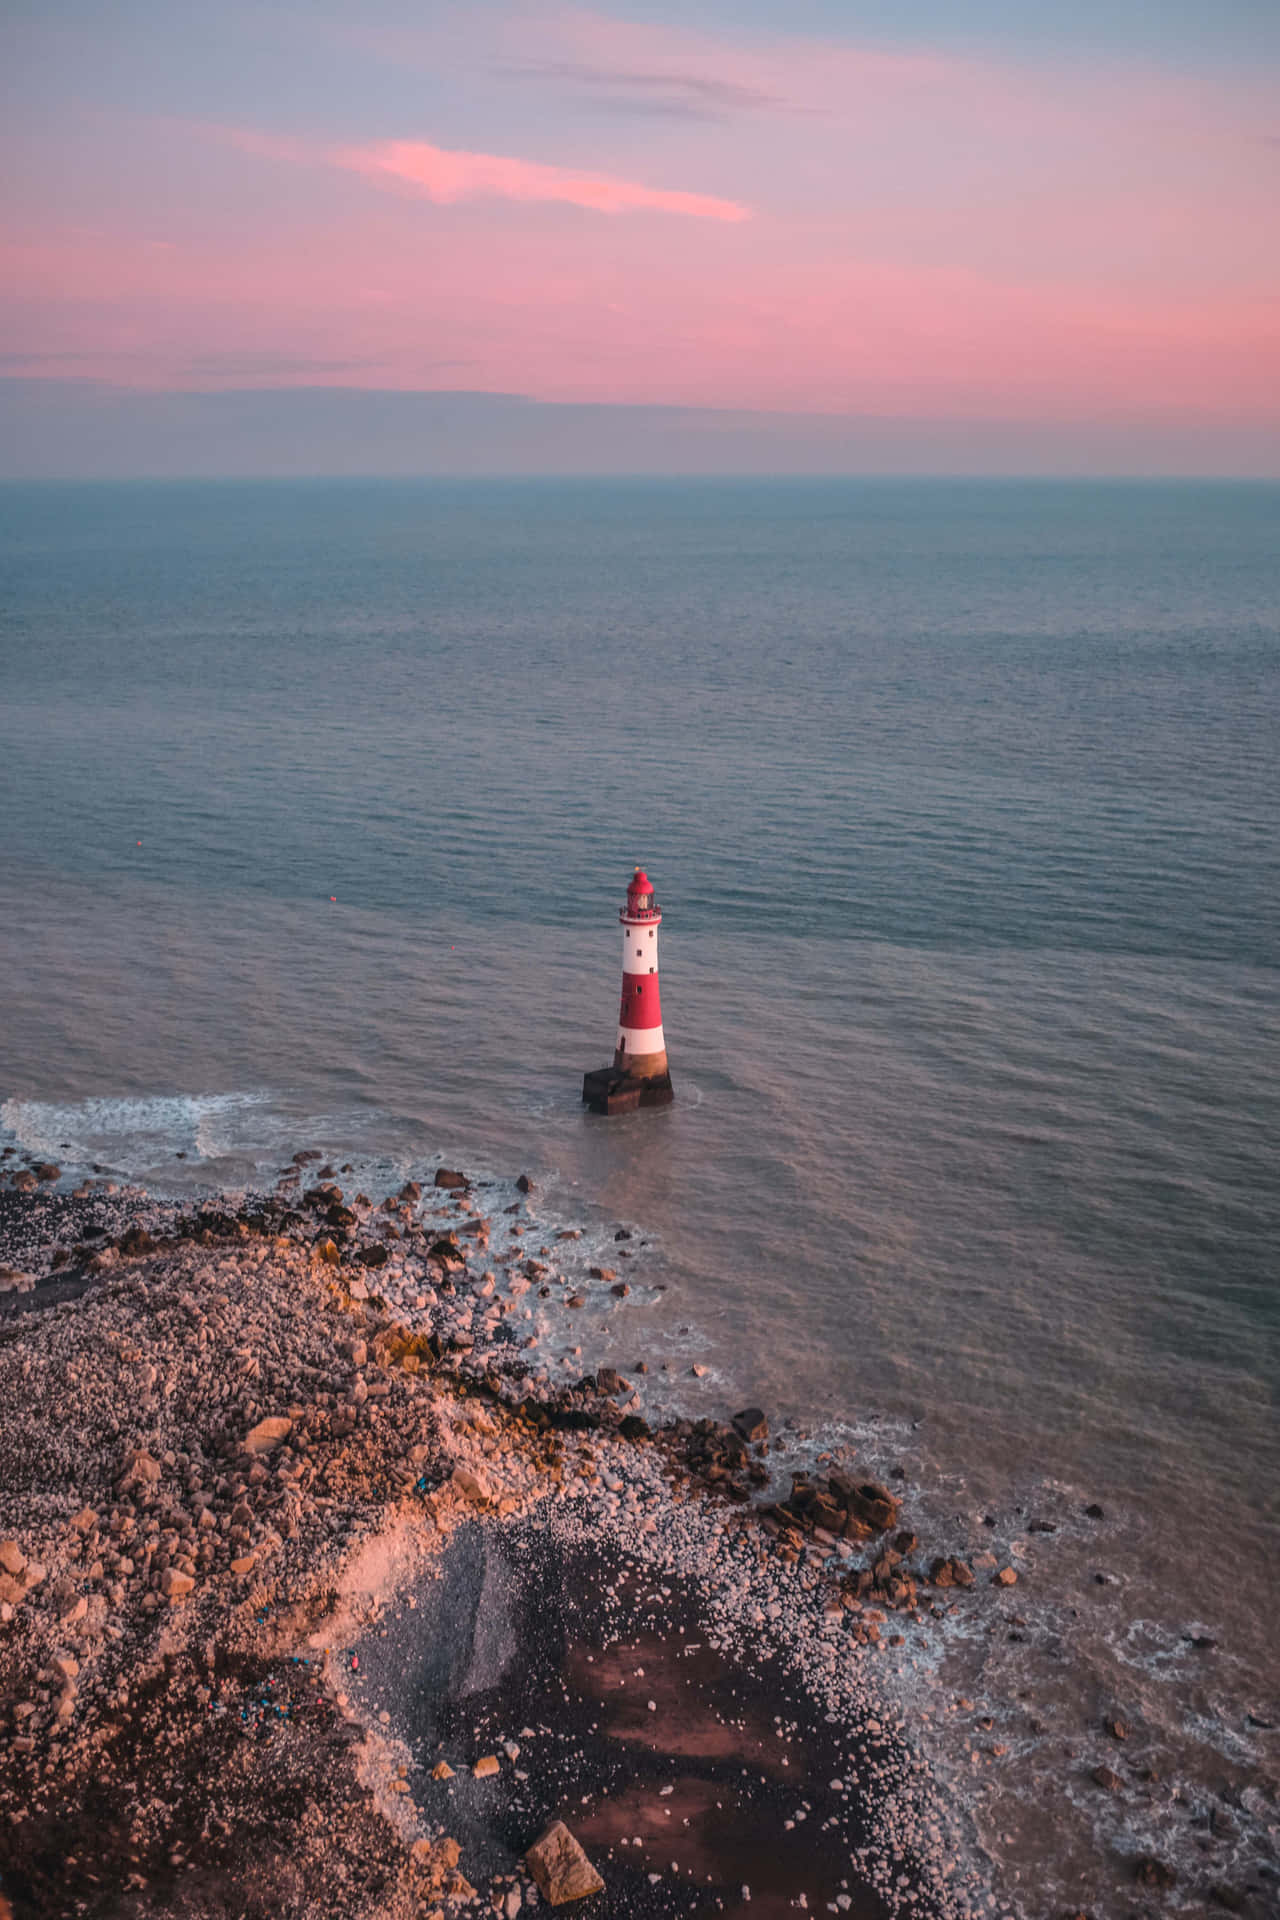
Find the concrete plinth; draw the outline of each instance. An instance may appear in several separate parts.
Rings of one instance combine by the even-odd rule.
[[[582,1098],[593,1112],[608,1115],[633,1111],[639,1108],[668,1105],[674,1100],[674,1094],[669,1071],[653,1076],[640,1076],[615,1066],[588,1071],[584,1076]]]

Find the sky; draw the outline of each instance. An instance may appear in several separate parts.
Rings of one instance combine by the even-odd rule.
[[[580,458],[624,469],[651,457],[656,419],[685,421],[663,456],[687,470],[743,458],[719,421],[752,416],[753,466],[1280,473],[1280,7],[1254,0],[639,0],[609,10],[491,0],[10,0],[0,29],[0,470],[209,470],[198,422],[218,422],[219,470],[271,471],[294,459],[283,423],[236,444],[233,422],[306,421],[317,471],[350,465],[342,434],[359,422],[361,463],[378,468],[383,403],[334,402],[333,390],[456,396],[456,405],[416,403],[424,471],[457,457],[431,437],[468,397],[489,434],[485,457],[508,471],[534,457],[555,466],[557,424],[596,420]],[[530,406],[550,451],[530,455]],[[524,421],[523,453],[497,420]],[[402,433],[387,462],[413,464]]]

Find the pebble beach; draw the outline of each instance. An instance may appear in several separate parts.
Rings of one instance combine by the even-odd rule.
[[[1115,1803],[1114,1838],[1078,1908],[1036,1885],[1033,1836],[997,1869],[983,1847],[984,1781],[1019,1763],[1010,1714],[1034,1718],[1036,1704],[946,1696],[935,1650],[957,1620],[1018,1636],[1022,1592],[1048,1571],[1031,1543],[957,1554],[925,1527],[929,1505],[901,1467],[876,1479],[849,1453],[805,1459],[760,1407],[727,1419],[649,1418],[644,1357],[628,1371],[551,1366],[536,1328],[625,1302],[644,1256],[619,1226],[616,1267],[572,1264],[581,1229],[546,1219],[527,1176],[493,1191],[453,1167],[385,1194],[354,1191],[346,1172],[303,1148],[268,1193],[175,1199],[11,1159],[0,1214],[0,1899],[13,1915],[514,1915],[572,1897],[608,1915],[1037,1915],[1266,1911],[1276,1889],[1265,1823],[1250,1819],[1245,1775],[1207,1816],[1201,1871],[1189,1881],[1158,1794],[1135,1816],[1136,1744],[1118,1718],[1098,1726],[1092,1795]]]

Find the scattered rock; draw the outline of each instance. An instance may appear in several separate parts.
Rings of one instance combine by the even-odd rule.
[[[483,1474],[459,1465],[454,1470],[451,1477],[453,1485],[468,1498],[478,1501],[488,1501],[491,1497],[491,1491],[487,1480]]]
[[[1018,1579],[1017,1571],[1012,1567],[1007,1565],[998,1570],[993,1577],[993,1584],[1007,1588],[1017,1583]]]
[[[269,1452],[289,1437],[293,1422],[286,1416],[271,1416],[259,1421],[244,1438],[244,1451],[253,1454],[261,1454]]]
[[[470,1183],[465,1175],[461,1171],[453,1170],[442,1166],[436,1170],[434,1177],[434,1185],[438,1188],[453,1190],[468,1188]]]
[[[490,1755],[479,1758],[475,1763],[472,1770],[474,1778],[481,1779],[492,1777],[498,1774],[500,1770],[500,1764],[496,1756]]]
[[[1092,1771],[1091,1778],[1096,1785],[1110,1792],[1117,1792],[1122,1789],[1123,1783],[1120,1776],[1111,1769],[1104,1765],[1100,1765]]]
[[[939,1588],[960,1587],[968,1588],[974,1585],[975,1576],[971,1567],[957,1557],[934,1559],[930,1569],[930,1581]]]
[[[130,1226],[116,1243],[118,1251],[126,1257],[140,1257],[154,1253],[156,1244],[151,1234],[139,1226]]]
[[[0,1542],[0,1568],[12,1576],[16,1577],[22,1574],[27,1564],[26,1556],[14,1538]]]
[[[768,1436],[769,1429],[767,1418],[762,1409],[751,1407],[742,1410],[732,1416],[732,1426],[744,1441],[752,1444],[765,1440]]]
[[[526,1195],[534,1190],[534,1183],[530,1177],[526,1174],[522,1173],[517,1179],[515,1183],[518,1191]]]
[[[37,1163],[33,1170],[37,1182],[48,1183],[56,1182],[61,1176],[61,1168],[53,1162]]]
[[[1175,1870],[1166,1863],[1153,1856],[1144,1855],[1138,1857],[1134,1864],[1134,1876],[1139,1884],[1161,1891],[1169,1891],[1176,1885],[1177,1877]]]
[[[132,1484],[143,1486],[157,1484],[162,1476],[162,1465],[143,1449],[139,1448],[132,1451],[126,1459],[122,1485],[127,1486]]]
[[[194,1590],[195,1580],[189,1575],[175,1568],[171,1567],[164,1570],[160,1578],[160,1590],[172,1602],[184,1598]]]
[[[595,1894],[603,1889],[604,1882],[591,1864],[581,1846],[565,1824],[558,1820],[551,1824],[526,1852],[525,1861],[539,1889],[550,1905],[556,1906]]]

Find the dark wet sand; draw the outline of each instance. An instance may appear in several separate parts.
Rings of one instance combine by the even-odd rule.
[[[744,1920],[795,1914],[798,1894],[819,1914],[843,1897],[856,1920],[882,1920],[888,1909],[849,1864],[865,1822],[856,1779],[871,1750],[855,1753],[779,1669],[738,1648],[731,1657],[711,1645],[695,1584],[590,1547],[565,1543],[534,1522],[515,1530],[473,1525],[458,1533],[445,1556],[441,1578],[417,1587],[415,1609],[402,1606],[376,1631],[343,1657],[352,1693],[373,1716],[384,1710],[413,1755],[410,1789],[430,1821],[442,1821],[459,1840],[474,1880],[515,1871],[520,1856],[550,1819],[563,1818],[579,1838],[607,1886],[584,1910],[619,1916],[741,1915]],[[501,1759],[499,1776],[477,1781],[469,1769],[489,1752]],[[455,1779],[437,1783],[430,1770],[443,1757],[455,1770]],[[504,1740],[520,1746],[514,1763],[503,1752]]]

